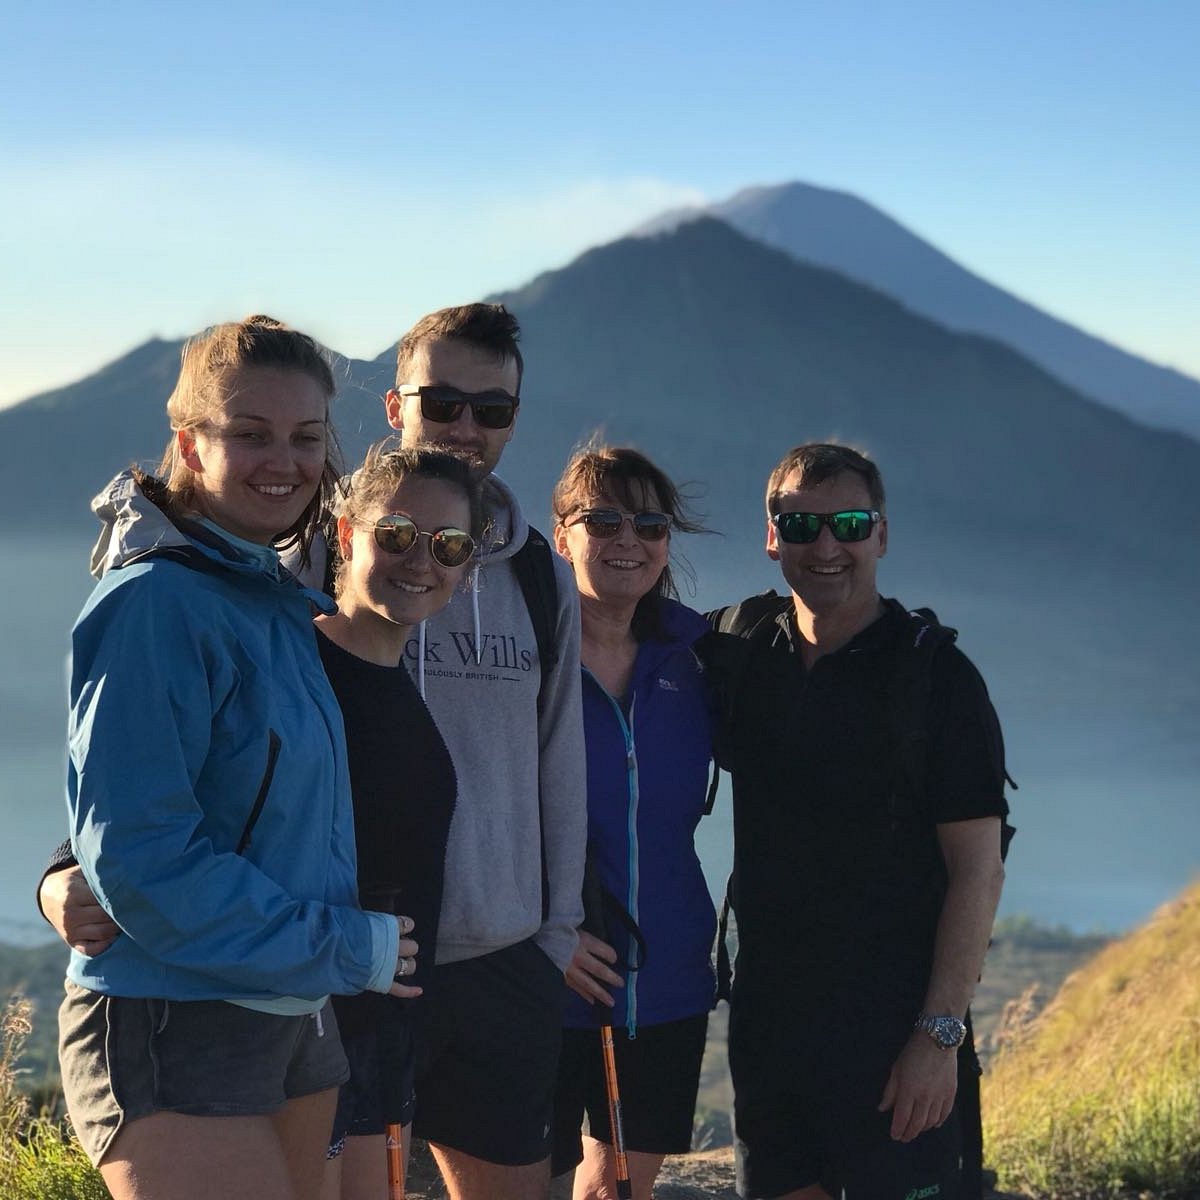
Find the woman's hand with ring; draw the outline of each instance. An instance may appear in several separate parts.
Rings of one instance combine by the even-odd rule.
[[[418,949],[418,943],[410,937],[404,936],[413,930],[414,924],[410,917],[396,916],[401,936],[398,945],[398,954],[394,976],[394,981],[389,991],[390,995],[405,998],[412,998],[422,994],[422,988],[406,985],[398,981],[415,973],[417,964],[415,960]]]

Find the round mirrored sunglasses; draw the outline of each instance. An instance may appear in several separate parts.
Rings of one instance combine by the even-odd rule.
[[[447,567],[458,567],[470,560],[475,548],[475,540],[468,532],[450,525],[433,531],[422,531],[411,518],[404,514],[393,513],[384,515],[373,526],[374,539],[378,547],[386,553],[400,555],[411,550],[419,537],[428,537],[431,556],[441,565]]]

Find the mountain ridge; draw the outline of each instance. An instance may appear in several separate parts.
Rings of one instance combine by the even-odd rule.
[[[787,252],[799,260],[826,266],[897,298],[917,312],[956,330],[980,332],[1012,345],[1070,385],[1143,423],[1200,438],[1200,382],[1174,368],[1151,362],[1086,331],[979,276],[875,206],[850,192],[794,182],[743,188],[727,200],[699,208],[669,210],[634,230],[637,235],[659,233],[706,214],[725,220],[747,235]]]

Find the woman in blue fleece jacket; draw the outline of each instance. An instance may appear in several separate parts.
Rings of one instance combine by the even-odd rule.
[[[671,531],[699,528],[685,515],[679,492],[663,472],[636,450],[592,446],[572,457],[554,492],[555,547],[573,566],[581,604],[584,721],[588,779],[588,858],[607,897],[607,942],[581,930],[579,950],[567,972],[568,998],[556,1101],[553,1170],[556,1175],[582,1162],[573,1187],[576,1200],[614,1195],[614,1158],[597,1027],[597,1006],[616,1029],[615,1044],[626,1146],[634,1197],[647,1200],[664,1155],[689,1150],[700,1067],[715,983],[710,957],[715,929],[715,914],[692,840],[705,803],[711,753],[710,713],[702,673],[691,647],[708,629],[702,616],[669,598],[674,590],[668,563]],[[645,943],[645,961],[616,918],[622,908],[637,924]],[[579,1125],[586,1110],[590,1136],[581,1142]]]
[[[92,561],[101,579],[72,630],[68,789],[72,847],[91,888],[123,932],[98,956],[72,953],[59,1025],[64,1089],[75,1128],[114,1197],[219,1195],[294,1198],[315,1196],[336,1093],[347,1067],[332,1023],[326,1032],[321,1012],[332,992],[414,993],[393,979],[408,972],[416,945],[400,936],[402,919],[359,909],[343,721],[317,654],[310,606],[333,607],[282,569],[275,545],[310,540],[337,475],[329,411],[334,384],[325,354],[312,340],[266,317],[216,327],[189,344],[168,410],[173,432],[158,478],[126,472],[93,505],[106,526]]]

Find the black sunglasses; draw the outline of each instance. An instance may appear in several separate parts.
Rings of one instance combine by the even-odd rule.
[[[878,510],[847,510],[833,513],[790,512],[773,514],[770,519],[782,541],[789,544],[807,544],[815,542],[819,537],[823,525],[828,527],[837,542],[849,543],[867,540],[871,535],[873,527],[882,518]]]
[[[401,513],[384,514],[373,526],[373,533],[376,544],[386,553],[400,555],[412,549],[419,537],[427,537],[430,541],[430,552],[435,561],[446,567],[459,567],[469,560],[475,550],[475,539],[468,533],[458,528],[449,526],[430,532],[420,530],[411,518]]]
[[[643,541],[660,541],[669,534],[671,519],[666,513],[650,510],[643,510],[628,516],[615,509],[598,508],[584,510],[574,519],[567,522],[568,526],[583,524],[587,533],[591,536],[600,539],[614,538],[622,529],[627,519],[631,522],[634,533]]]
[[[458,420],[466,406],[470,406],[476,424],[483,428],[497,430],[509,428],[513,423],[520,399],[500,389],[474,393],[466,393],[452,386],[437,384],[433,385],[408,385],[395,389],[400,396],[419,396],[422,418],[437,423],[452,423]]]

